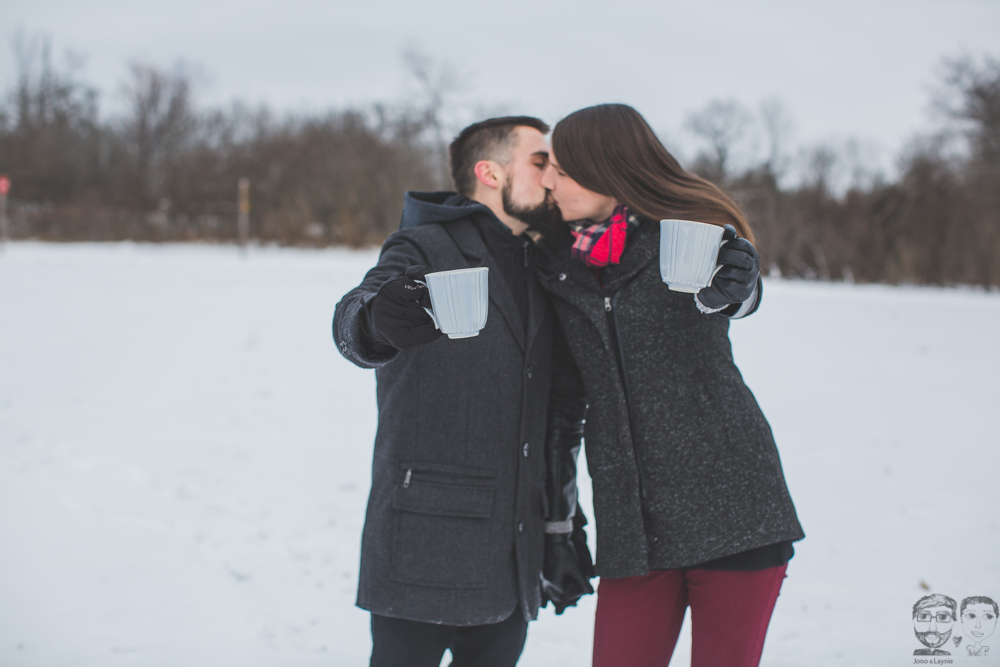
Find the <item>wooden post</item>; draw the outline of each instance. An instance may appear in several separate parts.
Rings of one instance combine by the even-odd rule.
[[[0,249],[5,247],[9,237],[8,228],[7,207],[8,195],[10,188],[10,179],[5,175],[0,175]]]
[[[238,198],[239,204],[238,227],[239,242],[244,251],[248,243],[249,231],[250,193],[249,189],[250,183],[248,177],[241,177],[238,182]]]

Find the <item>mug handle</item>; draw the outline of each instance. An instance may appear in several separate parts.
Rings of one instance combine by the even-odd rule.
[[[425,311],[431,318],[434,325],[437,330],[441,330],[437,319],[433,311],[425,307],[421,306]],[[412,279],[417,283],[422,285],[427,288],[429,293],[429,287],[424,280],[416,279]]]
[[[718,263],[712,274],[712,278],[710,279],[709,284],[710,286],[716,275],[724,266]],[[729,240],[725,240],[720,243],[720,250],[728,241]]]

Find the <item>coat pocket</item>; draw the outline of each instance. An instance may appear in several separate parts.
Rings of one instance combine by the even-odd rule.
[[[393,580],[402,583],[441,588],[485,588],[490,544],[490,525],[495,487],[484,485],[463,485],[430,481],[415,473],[412,478],[396,486],[393,499],[394,516],[393,537]]]

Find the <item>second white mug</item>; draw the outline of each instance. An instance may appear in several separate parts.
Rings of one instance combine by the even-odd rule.
[[[680,220],[661,220],[660,253],[660,268],[661,278],[671,290],[691,293],[695,293],[708,286],[720,268],[717,263],[720,248],[726,242],[722,240],[724,227],[700,222]]]

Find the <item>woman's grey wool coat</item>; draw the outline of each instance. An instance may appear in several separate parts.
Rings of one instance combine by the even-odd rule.
[[[448,193],[407,193],[401,229],[386,240],[378,263],[337,305],[332,330],[341,353],[358,366],[376,369],[379,417],[373,457],[372,482],[362,539],[358,605],[376,614],[419,621],[465,626],[500,622],[518,608],[529,621],[537,616],[544,545],[544,445],[551,378],[553,315],[545,293],[532,278],[528,284],[528,322],[524,323],[509,288],[471,218],[493,215],[488,208]],[[486,326],[476,337],[454,340],[443,336],[429,343],[380,356],[361,332],[362,307],[386,280],[413,265],[424,265],[430,272],[488,266],[489,311]]]
[[[691,294],[672,291],[661,281],[658,262],[659,224],[645,221],[630,233],[620,264],[607,267],[604,288],[592,269],[570,256],[566,243],[547,242],[539,266],[542,284],[549,292],[585,384],[589,407],[585,432],[585,449],[593,482],[597,540],[597,573],[605,577],[638,576],[655,569],[682,568],[778,542],[799,540],[804,536],[785,482],[771,429],[733,361],[726,316],[700,313]]]

